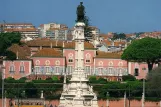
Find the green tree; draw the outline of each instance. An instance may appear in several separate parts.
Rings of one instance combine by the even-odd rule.
[[[154,69],[153,68],[152,72],[148,73],[147,78],[148,86],[147,84],[148,89],[147,87],[148,91],[147,89],[149,95],[155,97],[153,96],[160,98],[161,96],[161,81],[160,83],[161,79],[161,76],[160,78],[161,74],[161,67],[158,67]]]
[[[0,33],[0,41],[1,39],[0,46],[0,55],[4,55],[8,52],[6,52],[8,47],[10,47],[12,44],[17,43],[15,44],[20,44],[21,36],[21,34],[17,32],[9,32],[5,33]],[[10,55],[10,52],[9,53]]]
[[[14,52],[6,50],[8,51],[5,52],[6,58],[6,60],[16,60],[16,54]]]
[[[112,40],[122,39],[126,39],[126,35],[123,33],[121,33],[117,34],[119,33],[114,33]]]
[[[128,74],[130,75],[123,75],[122,77],[123,81],[135,81],[136,80],[135,76]]]
[[[58,81],[59,80],[57,76],[53,76],[52,79],[54,81]]]
[[[25,87],[26,96],[29,98],[33,98],[37,97],[37,93],[38,95],[37,91],[38,91],[36,87],[33,82],[28,82],[27,84],[26,82],[24,89]]]
[[[124,51],[121,57],[124,60],[135,62],[146,62],[148,65],[148,70],[151,71],[153,67],[153,64],[158,61],[159,61],[159,60],[161,56],[161,40],[159,39],[152,38],[148,37],[145,38],[137,40],[134,40]]]

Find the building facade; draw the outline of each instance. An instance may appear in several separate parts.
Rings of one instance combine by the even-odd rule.
[[[62,24],[52,23],[48,23],[50,24],[41,24],[38,29],[39,29],[39,33],[41,37],[51,38],[52,39],[63,40],[67,40],[68,28],[66,25]]]
[[[46,39],[47,40],[41,39],[39,40],[33,40],[26,42],[26,46],[20,46],[15,44],[8,49],[12,51],[17,55],[17,60],[12,61],[6,60],[3,61],[3,65],[4,65],[6,69],[4,69],[5,73],[5,77],[13,77],[17,79],[25,76],[32,75],[33,79],[41,79],[42,76],[44,80],[46,78],[53,75],[62,76],[65,72],[67,75],[71,75],[71,74],[75,68],[75,41],[65,41]],[[130,74],[133,75],[138,79],[140,79],[145,78],[148,72],[148,68],[146,63],[140,63],[128,62],[124,60],[121,59],[121,53],[115,52],[110,52],[100,51],[96,48],[94,46],[91,42],[84,42],[84,59],[83,59],[85,70],[87,74],[87,75],[92,76],[90,75],[101,77],[108,78],[108,80],[121,80],[122,75],[126,75]],[[21,66],[24,65],[24,68]]]
[[[1,31],[6,32],[20,32],[22,36],[22,38],[29,37],[33,38],[37,38],[39,35],[37,27],[36,29],[35,26],[31,23],[3,23],[5,24],[0,24],[1,28]]]

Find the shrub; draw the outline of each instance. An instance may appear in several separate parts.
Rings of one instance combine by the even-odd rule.
[[[57,76],[53,76],[52,79],[54,81],[58,81],[59,80]]]
[[[135,81],[137,79],[132,75],[129,74],[127,75],[122,76],[123,81]]]

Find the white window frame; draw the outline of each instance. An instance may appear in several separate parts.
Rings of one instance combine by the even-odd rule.
[[[57,74],[61,73],[58,71],[60,70],[60,66],[55,66],[55,73]]]
[[[11,73],[12,75],[15,71],[15,67],[14,64],[11,64],[9,68],[10,75]],[[12,68],[11,69],[11,67],[12,67]]]
[[[45,72],[46,74],[50,74],[51,73],[50,70],[50,66],[45,66]],[[48,72],[47,70],[48,67]]]
[[[110,76],[113,76],[114,75],[113,71],[113,67],[109,67],[108,70]]]
[[[40,66],[35,66],[35,70],[34,70],[36,74],[39,73],[40,73]]]
[[[99,74],[97,75],[103,75],[103,67],[98,67],[98,70]],[[101,73],[100,74],[100,72],[101,72]]]
[[[74,66],[69,65],[68,67],[67,65],[67,75],[71,75],[73,70],[72,71],[73,67]]]
[[[88,74],[86,75],[91,75],[91,66],[86,66],[85,67],[85,72]],[[90,68],[88,69],[86,69],[88,67]],[[87,71],[88,70],[90,71]]]

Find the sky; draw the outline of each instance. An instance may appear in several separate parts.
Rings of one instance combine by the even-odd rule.
[[[80,2],[82,1],[86,11],[86,16],[90,17],[90,22],[92,26],[96,26],[100,29],[101,33],[115,32],[122,33],[146,32],[157,31],[161,31],[161,0],[80,0],[26,0],[0,0],[0,23],[2,23],[4,19],[7,23],[14,23],[18,22],[25,23],[32,23],[37,27],[41,24],[43,24],[53,22],[65,24],[70,28],[74,26],[76,18],[76,9]]]

